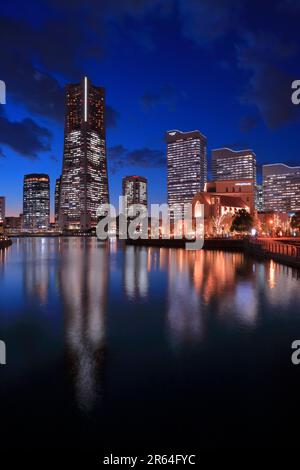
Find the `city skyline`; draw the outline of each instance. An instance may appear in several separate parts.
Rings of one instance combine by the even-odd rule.
[[[291,82],[299,76],[297,56],[296,14],[289,2],[275,2],[271,11],[260,3],[257,16],[258,2],[242,3],[237,10],[231,2],[225,10],[220,1],[215,7],[215,17],[211,17],[207,2],[141,2],[139,6],[126,0],[122,4],[113,2],[93,19],[103,28],[94,28],[90,19],[76,5],[70,10],[65,6],[42,1],[53,14],[45,17],[32,1],[25,7],[20,1],[18,9],[6,4],[2,12],[5,36],[2,46],[3,67],[1,79],[5,81],[7,97],[5,105],[1,105],[0,164],[1,195],[6,195],[7,215],[18,215],[22,209],[22,181],[25,173],[48,173],[51,180],[51,207],[54,214],[54,181],[60,175],[63,150],[63,123],[64,88],[67,83],[76,83],[84,75],[106,89],[108,112],[107,142],[108,146],[108,168],[111,185],[110,190],[113,203],[121,192],[121,179],[127,174],[142,174],[149,181],[149,202],[162,202],[167,200],[164,132],[168,129],[200,129],[208,138],[208,156],[212,149],[226,146],[234,149],[253,148],[260,168],[265,163],[299,164],[298,124],[299,108],[291,103]],[[66,24],[68,40],[60,55],[55,56],[47,51],[49,41],[59,50]],[[261,23],[266,13],[270,19],[267,25]],[[265,33],[261,42],[261,27]],[[17,70],[10,65],[17,64]]]

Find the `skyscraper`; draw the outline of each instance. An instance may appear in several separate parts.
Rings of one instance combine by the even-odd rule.
[[[47,230],[50,222],[50,180],[48,175],[44,174],[29,174],[24,176],[23,197],[23,206],[24,228],[26,230]]]
[[[212,151],[212,172],[213,180],[232,180],[253,179],[256,183],[256,156],[254,152],[248,149],[246,150],[235,151],[228,148],[220,148]]]
[[[127,199],[127,209],[133,204],[139,204],[143,205],[147,208],[147,179],[143,177],[139,176],[125,176],[122,180],[122,193]]]
[[[255,198],[255,202],[256,210],[261,212],[262,211],[264,210],[264,198],[263,185],[259,184],[261,185],[256,185]]]
[[[109,201],[106,153],[105,120],[105,92],[103,88],[92,85],[85,76],[79,84],[71,84],[66,86],[66,107],[63,164],[61,187],[59,219],[60,227],[64,229],[77,229],[86,230],[96,225],[98,220],[97,211],[100,205]]]
[[[4,222],[5,218],[5,198],[4,196],[0,196],[0,222]]]
[[[272,164],[263,166],[263,178],[264,200],[264,210],[270,210],[279,212],[300,211],[300,166],[291,167],[284,164]]]
[[[60,203],[61,185],[61,175],[60,177],[56,179],[55,190],[55,224],[57,225],[59,221],[59,211]]]
[[[173,130],[166,133],[167,151],[167,178],[168,204],[174,206],[173,214],[178,214],[182,213],[184,203],[192,203],[193,198],[196,193],[203,190],[207,179],[207,162],[206,153],[207,141],[206,137],[197,130],[188,132],[184,132],[177,130]]]

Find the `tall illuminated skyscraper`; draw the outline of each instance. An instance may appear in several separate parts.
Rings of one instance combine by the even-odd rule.
[[[213,180],[233,180],[252,179],[256,183],[256,156],[254,152],[248,149],[246,150],[235,151],[228,148],[220,148],[212,151],[212,174]]]
[[[98,224],[97,211],[100,205],[109,202],[108,181],[106,154],[105,116],[105,90],[101,87],[93,86],[87,77],[84,77],[79,84],[71,84],[66,86],[66,108],[63,165],[61,184],[59,222],[61,229],[79,229],[85,231]]]
[[[291,167],[284,164],[271,164],[263,166],[263,179],[264,201],[264,210],[268,211],[269,210],[286,213],[290,211],[300,211],[300,166]]]
[[[48,175],[44,174],[29,174],[24,176],[23,197],[23,206],[24,228],[25,230],[34,231],[46,230],[49,228],[50,218],[50,180]]]
[[[178,212],[178,214],[182,211],[184,203],[192,203],[193,198],[196,193],[203,190],[207,179],[207,160],[206,153],[207,141],[206,137],[197,130],[188,132],[184,132],[177,130],[173,130],[166,133],[167,151],[167,168],[168,172],[167,177],[168,203],[174,207],[173,213]]]
[[[127,199],[127,209],[133,204],[139,204],[143,205],[147,208],[147,179],[143,177],[139,176],[127,176],[122,178],[122,193]]]

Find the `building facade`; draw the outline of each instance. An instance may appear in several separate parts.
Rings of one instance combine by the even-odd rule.
[[[243,150],[237,151],[227,148],[220,148],[212,151],[212,174],[213,180],[231,180],[252,179],[256,183],[256,154],[251,150]]]
[[[5,219],[5,212],[6,206],[5,208],[6,202],[5,198],[4,196],[0,196],[0,222],[2,222],[3,223]]]
[[[143,177],[139,176],[125,176],[122,180],[122,194],[126,199],[126,203],[127,209],[134,204],[139,204],[145,206],[147,209],[147,179]]]
[[[35,231],[41,231],[49,229],[50,217],[50,180],[48,175],[44,174],[29,174],[24,176],[23,195],[23,226],[24,230]]]
[[[4,227],[5,225],[5,231],[9,234],[18,233],[22,230],[23,222],[23,214],[20,214],[18,217],[14,216],[6,217]]]
[[[55,202],[54,200],[55,206],[55,225],[57,226],[59,222],[59,213],[60,203],[61,185],[61,177],[60,177],[56,179],[55,188]]]
[[[256,185],[256,192],[255,196],[256,200],[255,204],[256,208],[257,211],[262,212],[264,209],[264,196],[263,185]]]
[[[264,210],[269,211],[283,212],[300,211],[300,166],[291,167],[284,164],[271,164],[263,166],[263,178],[264,200]]]
[[[221,235],[229,232],[232,222],[234,216],[240,209],[244,209],[253,216],[255,213],[255,185],[253,180],[246,179],[244,180],[225,180],[206,183],[205,190],[196,194],[193,199],[193,215],[197,217],[197,204],[203,204],[204,210],[204,226],[206,235]]]
[[[207,144],[207,138],[197,130],[188,132],[184,132],[176,130],[166,132],[167,152],[167,186],[168,204],[173,207],[172,214],[179,218],[182,213],[184,203],[192,203],[193,198],[196,193],[203,190],[207,180],[207,158],[206,154]]]
[[[105,90],[101,87],[93,86],[86,76],[80,83],[67,85],[66,90],[66,106],[63,165],[61,182],[59,224],[62,229],[68,229],[87,230],[97,225],[98,219],[97,213],[100,205],[108,203],[109,199],[106,151],[105,116]]]

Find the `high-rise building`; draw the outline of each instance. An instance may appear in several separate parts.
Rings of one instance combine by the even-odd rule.
[[[109,202],[108,181],[106,154],[105,117],[105,90],[101,87],[93,86],[87,77],[83,77],[80,83],[67,85],[66,90],[66,107],[63,166],[61,184],[59,222],[61,229],[77,229],[86,230],[97,225],[98,220],[97,213],[100,205]]]
[[[283,212],[296,211],[300,211],[300,166],[291,167],[281,163],[279,164],[271,164],[263,166],[263,178],[264,200],[264,210],[269,211]]]
[[[36,231],[48,229],[50,221],[50,180],[48,175],[44,174],[29,174],[24,176],[23,197],[23,225],[25,230],[31,230]]]
[[[167,168],[168,172],[167,177],[168,203],[174,208],[171,213],[179,215],[183,210],[183,204],[188,203],[192,203],[193,198],[196,193],[203,190],[207,179],[207,160],[206,153],[207,141],[206,137],[197,130],[188,132],[182,132],[178,130],[174,130],[166,132],[167,152]]]
[[[264,210],[264,200],[263,185],[256,185],[255,196],[255,206],[256,210],[260,212]]]
[[[5,217],[5,198],[4,196],[0,196],[0,222],[2,222],[3,224]]]
[[[139,176],[125,176],[122,180],[122,194],[126,199],[127,204],[127,208],[134,204],[139,204],[143,205],[147,208],[147,179],[143,177]]]
[[[245,150],[235,151],[228,148],[220,148],[212,151],[212,172],[213,180],[232,180],[251,179],[256,182],[256,154],[251,150]]]
[[[59,211],[60,203],[61,185],[61,175],[60,177],[56,179],[55,190],[55,223],[57,226],[59,219]]]

